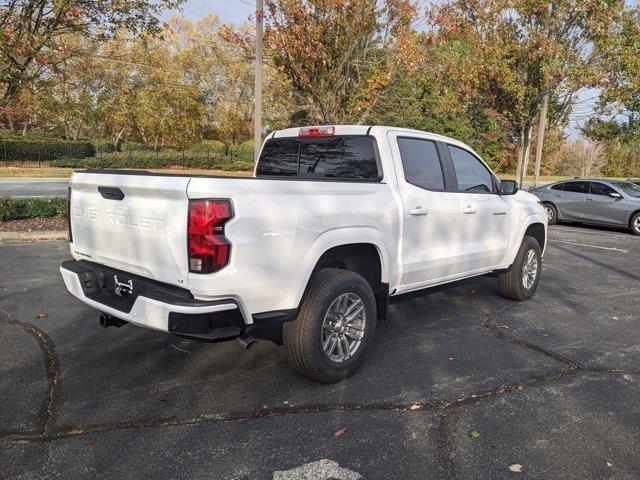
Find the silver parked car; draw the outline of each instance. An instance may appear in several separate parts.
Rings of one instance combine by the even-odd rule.
[[[551,184],[532,190],[532,193],[539,197],[545,208],[548,218],[548,223],[552,225],[559,221],[567,221],[629,228],[635,235],[640,235],[640,186],[628,181],[623,181],[600,179],[575,179]]]

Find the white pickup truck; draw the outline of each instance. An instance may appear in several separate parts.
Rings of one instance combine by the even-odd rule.
[[[63,263],[60,270],[68,290],[83,302],[101,311],[101,324],[118,326],[128,323],[196,339],[213,341],[266,339],[285,346],[291,365],[304,375],[321,382],[336,382],[356,371],[373,339],[377,320],[386,318],[389,297],[478,275],[494,273],[503,296],[522,301],[534,295],[540,277],[547,230],[547,217],[536,196],[518,190],[514,181],[499,181],[474,151],[456,140],[420,131],[380,126],[322,126],[287,129],[270,133],[264,144],[252,179],[124,171],[90,170],[72,174],[69,191],[69,234],[72,259]]]

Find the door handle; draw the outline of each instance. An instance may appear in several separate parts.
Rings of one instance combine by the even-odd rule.
[[[586,198],[586,200],[590,201],[594,201],[594,198]]]
[[[477,212],[477,208],[475,206],[469,205],[462,209],[462,213],[469,214],[474,214]]]
[[[428,212],[427,208],[423,206],[417,206],[414,208],[409,210],[409,214],[417,216],[418,215],[426,215]]]
[[[563,197],[563,195],[561,194],[554,194],[555,197]]]

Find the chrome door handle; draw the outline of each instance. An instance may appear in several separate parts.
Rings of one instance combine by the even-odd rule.
[[[428,212],[427,208],[422,206],[417,206],[414,208],[409,210],[409,214],[417,216],[418,215],[426,215]]]
[[[462,209],[462,213],[469,214],[474,214],[477,212],[477,208],[473,206],[469,205]]]
[[[594,198],[587,198],[586,200],[590,201],[594,201]]]

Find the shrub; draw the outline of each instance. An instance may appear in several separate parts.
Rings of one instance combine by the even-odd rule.
[[[253,140],[248,140],[241,143],[233,148],[232,152],[237,155],[244,158],[248,158],[252,159],[254,153]]]
[[[58,215],[65,216],[66,210],[66,198],[46,198],[20,199],[5,197],[0,197],[0,222],[12,220],[24,219],[42,217],[50,217]]]
[[[109,154],[101,154],[96,158],[76,159],[70,158],[58,159],[48,163],[52,166],[72,168],[125,168],[142,169],[169,168],[175,166],[209,169],[217,169],[230,171],[241,170],[253,170],[253,161],[251,157],[229,156],[222,155],[212,151],[204,152],[187,151],[183,152],[171,151],[151,152],[139,151],[137,152],[116,152]]]
[[[94,146],[96,152],[105,153],[110,153],[116,151],[116,148],[114,144],[107,140],[95,140],[91,142]]]
[[[222,154],[227,154],[227,149],[224,143],[218,140],[203,140],[199,142],[192,145],[191,150],[198,152],[214,152]]]
[[[14,161],[18,160],[27,161],[49,161],[65,157],[74,158],[83,158],[95,156],[95,148],[90,142],[78,141],[70,141],[50,139],[36,139],[16,137],[0,138],[0,159],[6,161]]]

